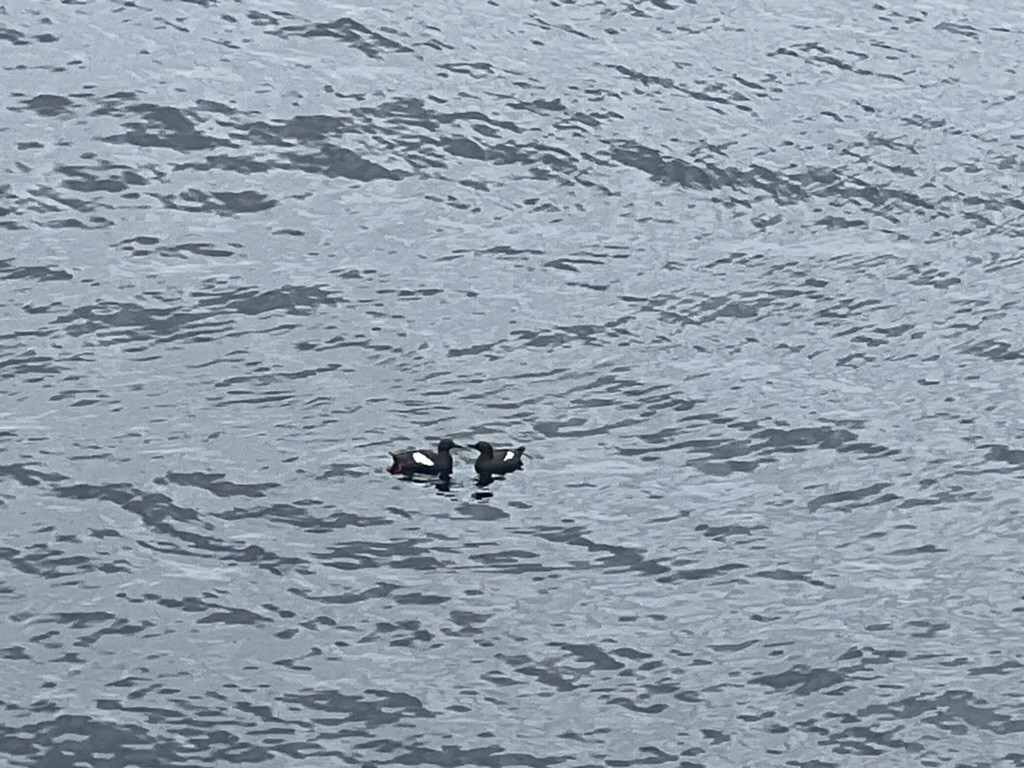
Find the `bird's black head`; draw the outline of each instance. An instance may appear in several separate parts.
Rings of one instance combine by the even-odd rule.
[[[483,441],[479,441],[471,446],[469,446],[479,451],[483,455],[487,457],[493,457],[493,448],[490,443]]]
[[[440,441],[438,445],[438,452],[449,450],[453,448],[461,448],[462,446],[457,445],[454,441],[448,438],[445,438]]]

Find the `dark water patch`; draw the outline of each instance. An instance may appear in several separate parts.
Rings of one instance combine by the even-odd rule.
[[[764,462],[754,461],[744,461],[733,459],[722,461],[712,461],[704,459],[697,459],[688,461],[688,465],[707,475],[721,477],[736,473],[746,473],[755,471]],[[645,457],[646,461],[652,457]]]
[[[294,395],[289,382],[318,376],[336,371],[341,367],[337,364],[329,364],[322,367],[297,371],[279,372],[271,374],[257,374],[242,376],[233,376],[219,381],[214,385],[215,389],[225,389],[227,397],[216,396],[210,400],[218,405],[226,405],[232,403],[247,403],[268,402],[291,399]],[[365,471],[359,475],[366,475]]]
[[[231,135],[236,140],[244,140],[246,145],[269,145],[279,147],[290,147],[299,144],[318,146],[327,142],[341,138],[355,131],[355,124],[351,118],[340,116],[316,114],[318,115],[298,115],[285,120],[270,122],[260,121],[239,124]]]
[[[232,216],[238,214],[249,214],[265,211],[278,205],[278,201],[257,190],[245,190],[237,192],[207,192],[192,188],[175,195],[155,195],[167,208],[193,213],[214,213],[224,216]]]
[[[434,635],[429,631],[423,628],[419,621],[410,620],[397,623],[383,622],[378,622],[370,634],[360,639],[360,643],[385,640],[388,646],[396,648],[403,647],[425,647],[424,644],[429,643],[434,639]],[[398,604],[400,596],[396,596],[395,600]]]
[[[574,526],[563,528],[541,528],[532,533],[546,541],[581,548],[595,556],[594,567],[606,569],[612,572],[633,571],[649,576],[659,576],[669,572],[670,568],[662,563],[645,557],[643,550],[612,544],[607,544],[593,540],[586,529],[580,526]]]
[[[512,667],[512,671],[517,675],[531,679],[545,687],[554,689],[560,692],[570,692],[575,690],[579,687],[572,678],[578,677],[575,671],[567,669],[564,670],[552,661],[538,663],[524,655],[517,655],[501,659]]]
[[[284,166],[279,162],[272,162],[234,154],[219,153],[207,155],[203,160],[175,163],[171,168],[173,172],[177,174],[186,171],[206,172],[211,171],[225,171],[244,175],[253,174],[261,174]]]
[[[403,178],[406,174],[390,169],[366,159],[350,149],[329,144],[323,144],[312,154],[286,153],[287,162],[282,167],[293,168],[309,173],[321,174],[330,178],[345,178],[366,182],[383,179],[396,180]]]
[[[360,23],[348,17],[341,17],[329,22],[321,22],[309,24],[284,26],[270,33],[284,37],[331,38],[339,40],[371,58],[381,58],[385,55],[399,53],[413,53],[412,49],[372,30]]]
[[[346,477],[353,478],[366,476],[369,472],[363,465],[352,463],[335,463],[320,475],[319,474],[318,479],[328,479],[338,477]],[[334,366],[327,366],[322,370],[333,370]]]
[[[560,270],[580,273],[585,267],[599,265],[611,265],[616,260],[630,259],[631,253],[626,249],[618,248],[607,248],[602,250],[588,249],[578,251],[568,256],[557,258],[545,263],[544,266]]]
[[[10,43],[15,46],[29,46],[34,42],[47,44],[57,42],[61,39],[50,32],[46,32],[38,34],[34,34],[11,27],[0,25],[0,41],[5,41]],[[52,23],[49,19],[45,18],[41,20],[44,24],[48,24]],[[55,71],[63,71],[62,67]],[[4,15],[6,15],[6,9],[4,9]]]
[[[8,465],[0,465],[0,477],[8,477],[14,480],[22,486],[37,486],[44,482],[49,483],[58,482],[67,478],[59,474],[32,468],[25,464],[12,464]]]
[[[659,713],[668,709],[669,705],[665,703],[657,703],[646,705],[642,704],[639,700],[635,700],[625,697],[613,697],[608,700],[609,704],[619,706],[636,713],[651,715]]]
[[[517,574],[549,572],[549,568],[538,560],[539,554],[524,550],[496,550],[472,555],[468,558],[475,563],[479,563],[484,571]]]
[[[945,549],[937,547],[931,544],[927,544],[914,547],[894,550],[885,554],[893,556],[914,556],[924,554],[934,554],[949,551]]]
[[[986,666],[976,667],[969,669],[969,674],[976,676],[989,675],[1002,675],[1009,674],[1015,677],[1018,673],[1014,671],[1024,667],[1021,663],[1014,660],[1008,660],[999,664]]]
[[[686,460],[687,464],[709,475],[722,476],[737,472],[750,472],[767,463],[778,461],[777,453],[793,452],[834,446],[822,446],[820,442],[800,445],[801,436],[793,436],[793,443],[787,446],[790,451],[778,450],[771,444],[772,438],[779,437],[780,445],[786,445],[785,431],[775,428],[763,429],[758,422],[734,424],[740,435],[721,434],[713,437],[707,428],[700,431],[709,437],[679,440],[680,436],[699,431],[696,423],[708,421],[713,424],[721,420],[713,414],[695,414],[691,418],[695,423],[687,426],[666,428],[656,433],[637,435],[638,439],[652,445],[648,447],[637,445],[617,445],[616,452],[624,456],[641,456],[645,461],[666,458],[678,450],[694,456]],[[671,411],[687,411],[694,404],[690,401],[669,399]],[[752,434],[754,440],[743,433]],[[652,408],[656,414],[660,409]]]
[[[93,216],[84,221],[76,217],[52,219],[41,222],[40,226],[51,229],[91,230],[104,229],[113,226],[113,221],[105,217]],[[82,205],[88,207],[88,204],[82,202]]]
[[[921,752],[925,747],[919,743],[905,740],[895,737],[889,729],[877,728],[866,726],[852,726],[831,735],[824,743],[833,746],[835,751],[844,754],[850,754],[868,756],[876,756],[886,754],[891,750],[901,750],[914,754]]]
[[[625,668],[625,664],[618,661],[595,645],[591,644],[551,643],[556,647],[561,648],[589,667],[591,671],[617,671]]]
[[[486,153],[486,159],[498,165],[507,165],[516,164],[528,166],[533,169],[535,178],[550,178],[556,175],[563,178],[573,178],[580,170],[577,162],[573,155],[560,147],[534,142],[523,143],[507,141],[489,148]],[[578,184],[580,179],[574,179]],[[558,209],[549,208],[553,211]]]
[[[470,611],[454,610],[450,610],[449,617],[451,621],[459,628],[451,630],[446,629],[445,633],[460,637],[471,636],[479,636],[484,634],[483,626],[493,617],[489,614],[475,613]]]
[[[440,70],[462,75],[467,75],[475,79],[479,79],[486,78],[494,73],[495,69],[492,65],[485,61],[478,61],[476,62],[455,62],[438,65]]]
[[[397,744],[391,759],[395,764],[417,766],[437,766],[447,768],[478,766],[485,768],[503,768],[507,766],[526,766],[526,768],[546,768],[559,765],[569,760],[568,756],[539,757],[523,752],[509,751],[498,745],[490,745],[479,747],[465,747],[457,745],[445,745],[439,748],[420,746],[411,747]]]
[[[906,623],[910,627],[920,631],[912,632],[912,636],[919,638],[931,638],[949,630],[951,625],[947,622],[935,622],[927,620],[916,620]]]
[[[867,53],[850,50],[832,50],[818,42],[807,42],[779,48],[768,54],[769,57],[780,56],[792,56],[828,68],[834,68],[857,75],[874,77],[903,83],[904,79],[896,74],[871,70],[858,66],[862,62],[871,58]],[[881,61],[876,56],[875,61]]]
[[[552,112],[566,112],[566,108],[559,98],[549,99],[537,99],[530,101],[514,101],[509,104],[512,109],[523,110],[540,114]]]
[[[748,543],[753,540],[755,531],[767,530],[767,526],[747,526],[735,524],[720,526],[711,526],[703,523],[697,525],[694,530],[701,533],[703,536],[722,543],[728,542],[732,537],[740,537],[738,543]]]
[[[622,327],[629,322],[629,318],[619,318],[600,325],[584,324],[561,326],[548,329],[526,330],[512,330],[509,336],[520,343],[515,346],[522,345],[528,347],[556,347],[560,348],[579,344],[593,346],[602,346],[613,341],[618,345],[627,345],[629,339],[635,338],[633,333]]]
[[[67,97],[53,94],[40,94],[23,101],[24,108],[35,112],[41,116],[46,117],[51,117],[72,114],[73,101]]]
[[[450,348],[447,353],[448,357],[476,356],[496,349],[502,342],[497,342],[478,344],[463,348]],[[495,354],[487,355],[487,359],[494,360],[500,359],[501,355],[497,350]]]
[[[31,280],[39,282],[72,280],[74,275],[60,267],[43,265],[21,266],[16,266],[13,260],[0,260],[0,279],[11,280]]]
[[[385,526],[391,523],[389,518],[382,516],[361,515],[327,508],[324,502],[313,500],[303,500],[293,503],[278,503],[267,506],[243,507],[235,507],[216,514],[227,520],[240,520],[252,518],[292,526],[313,534],[331,534],[348,527],[364,527]]]
[[[389,596],[400,587],[396,584],[385,582],[379,582],[374,586],[362,590],[337,594],[314,594],[311,590],[295,588],[288,589],[291,593],[304,599],[329,605],[350,605]]]
[[[0,26],[0,41],[10,42],[15,45],[27,45],[26,35],[21,31],[4,26]]]
[[[978,29],[967,23],[959,23],[944,21],[936,25],[934,29],[968,37],[977,40],[981,39]]]
[[[613,162],[642,171],[657,182],[707,192],[714,192],[725,189],[742,196],[751,192],[770,198],[778,205],[793,205],[812,199],[835,198],[838,205],[852,202],[862,209],[881,216],[893,209],[919,211],[935,211],[937,206],[919,195],[899,189],[866,182],[854,177],[845,176],[832,169],[808,167],[795,172],[787,172],[761,165],[753,165],[747,170],[720,167],[720,161],[713,158],[702,159],[698,162],[664,155],[659,151],[636,142],[619,140],[609,143],[609,159]],[[830,216],[818,221],[827,228],[830,220],[844,217]],[[868,222],[860,222],[854,226],[866,226]]]
[[[487,159],[487,152],[484,147],[469,138],[461,137],[442,140],[442,145],[445,151],[454,156],[474,160],[483,160]]]
[[[78,648],[86,648],[98,642],[103,638],[109,636],[133,636],[151,629],[155,625],[153,621],[145,620],[137,623],[105,613],[81,614],[72,613],[53,615],[51,620],[55,623],[67,625],[68,629],[63,631],[86,628],[96,624],[104,625],[89,633],[79,635],[73,645]]]
[[[340,544],[335,544],[325,551],[315,553],[314,557],[327,566],[346,571],[382,568],[393,568],[419,570],[441,570],[451,566],[452,560],[448,554],[449,548],[439,546],[435,543],[417,539],[397,539],[389,541],[350,541]],[[444,560],[438,559],[435,555],[444,556]]]
[[[709,84],[703,91],[690,88],[667,77],[651,75],[620,65],[615,65],[614,69],[620,74],[654,91],[661,89],[677,92],[689,98],[708,103],[716,110],[737,110],[750,113],[754,112],[753,107],[747,103],[749,99],[743,92],[724,82],[716,82]]]
[[[625,295],[619,297],[626,303],[636,306],[634,312],[655,314],[660,320],[672,326],[705,325],[722,321],[731,322],[736,319],[753,320],[764,316],[769,308],[781,311],[793,296],[780,297],[776,295],[718,296],[679,296],[677,292],[641,297]]]
[[[245,315],[255,315],[282,310],[287,314],[307,314],[314,309],[321,306],[332,306],[340,302],[338,297],[323,286],[286,285],[279,288],[261,292],[253,288],[235,288],[223,290],[204,289],[194,293],[199,306],[225,309]]]
[[[884,489],[890,487],[890,483],[877,483],[872,485],[852,490],[835,492],[818,496],[808,501],[808,510],[813,513],[826,506],[843,505],[839,508],[846,510],[863,505],[859,504],[850,505],[846,502],[859,502],[878,495]],[[886,494],[873,500],[869,503],[876,504],[897,498],[891,494]]]
[[[1020,449],[1012,449],[1008,446],[1004,444],[990,444],[979,446],[981,448],[988,448],[987,453],[984,458],[987,461],[997,462],[1010,465],[1006,471],[1015,471],[1020,468],[1024,468],[1024,450]]]
[[[991,734],[1012,734],[1024,732],[1024,719],[1000,713],[983,698],[970,690],[952,689],[937,693],[927,692],[902,698],[890,703],[869,705],[857,712],[858,719],[882,717],[891,720],[918,720],[937,729],[947,735],[962,733],[964,728],[978,729]]]
[[[136,186],[147,185],[149,181],[132,168],[107,161],[101,161],[92,167],[82,166],[57,166],[54,170],[68,178],[61,184],[66,188],[85,193],[99,192],[119,193]]]
[[[158,238],[150,236],[138,236],[118,242],[116,246],[133,256],[159,255],[160,257],[186,260],[196,256],[218,259],[237,258],[241,255],[235,247],[227,248],[208,242],[185,242],[173,245],[154,247],[160,242]]]
[[[147,307],[135,303],[104,301],[93,305],[79,307],[55,318],[54,323],[66,326],[65,332],[72,336],[103,334],[112,342],[134,342],[163,337],[174,337],[203,318],[203,314],[170,308]]]
[[[868,646],[853,647],[837,658],[841,661],[856,661],[855,664],[845,666],[843,670],[854,671],[860,671],[866,669],[872,669],[878,666],[889,664],[904,658],[908,655],[906,651],[893,649],[878,649]]]
[[[403,605],[433,606],[443,604],[451,601],[450,597],[443,595],[423,593],[424,592],[407,592],[409,593],[396,594],[394,599],[396,604]],[[427,632],[415,639],[433,639],[433,635]]]
[[[458,259],[468,255],[478,260],[493,261],[497,263],[527,263],[532,260],[528,257],[545,254],[543,250],[531,247],[525,248],[519,248],[507,245],[497,245],[477,250],[458,249],[453,252],[450,258]],[[470,298],[475,298],[480,295],[476,290],[469,293]]]
[[[303,565],[305,561],[299,558],[282,556],[261,546],[229,543],[222,542],[215,537],[175,528],[168,524],[160,524],[154,527],[160,533],[182,543],[180,545],[168,540],[138,542],[139,546],[166,554],[173,553],[181,556],[194,557],[216,556],[218,560],[225,562],[250,564],[273,575],[278,576]]]
[[[494,521],[507,519],[511,516],[502,509],[487,503],[463,503],[455,508],[459,514],[471,519],[479,521]]]
[[[207,607],[214,609],[197,619],[196,624],[218,624],[250,626],[271,621],[270,619],[244,608],[227,608],[215,605]],[[160,601],[166,607],[181,607],[173,605],[174,601]]]
[[[163,526],[169,521],[184,523],[195,521],[199,518],[199,511],[190,508],[178,506],[167,495],[142,491],[126,484],[95,485],[84,483],[69,485],[55,486],[52,491],[60,498],[83,501],[97,500],[110,502],[127,511],[140,517],[148,526]]]
[[[9,547],[0,548],[0,559],[6,560],[14,569],[23,573],[48,579],[61,579],[90,573],[96,569],[97,565],[91,557],[79,554],[70,554],[68,550],[42,543],[26,545],[20,551]]]
[[[204,134],[197,125],[201,122],[192,112],[175,107],[148,103],[121,102],[116,96],[109,96],[102,107],[97,110],[96,114],[117,115],[126,118],[124,125],[125,133],[105,136],[102,140],[114,144],[127,144],[147,148],[165,148],[183,152],[201,151],[231,145],[230,141]]]
[[[849,430],[820,426],[816,427],[794,428],[790,429],[770,428],[753,433],[752,438],[764,441],[760,447],[773,453],[782,452],[794,452],[810,448],[829,449],[837,450],[856,440],[856,435]]]
[[[681,581],[717,580],[717,577],[723,576],[733,572],[748,569],[750,565],[732,562],[714,566],[701,568],[671,568],[667,575],[660,576],[657,580],[662,583],[673,583]],[[724,583],[735,583],[743,579],[731,578]]]
[[[4,220],[13,214],[20,212],[22,207],[21,202],[21,198],[13,192],[10,185],[0,185],[0,228],[11,230],[23,228],[25,226],[15,221]]]
[[[382,178],[399,179],[408,173],[395,169],[387,169],[365,157],[366,149],[354,149],[338,143],[351,144],[357,136],[372,136],[374,150],[397,153],[413,167],[421,170],[445,167],[451,158],[486,162],[496,165],[523,165],[531,167],[537,179],[555,175],[567,183],[592,185],[580,177],[581,162],[564,147],[547,143],[500,140],[501,133],[518,133],[523,130],[514,123],[475,112],[444,112],[420,99],[403,97],[353,109],[345,115],[303,115],[280,121],[239,122],[230,132],[231,138],[249,145],[293,146],[300,144],[311,151],[287,153],[274,165],[335,177],[344,177],[367,181]],[[466,123],[473,132],[472,138],[461,132],[445,135],[448,126],[458,129]],[[396,135],[409,134],[410,128],[419,130],[396,141]]]
[[[658,151],[631,141],[623,141],[611,144],[609,159],[613,162],[641,171],[660,183],[677,184],[686,188],[707,191],[713,191],[727,186],[729,182],[727,175],[715,167],[708,168],[679,158],[667,159]],[[782,194],[781,188],[776,194]]]
[[[771,570],[760,571],[752,574],[753,577],[758,577],[778,581],[787,581],[802,582],[809,585],[833,590],[836,586],[815,578],[806,572],[800,572],[785,568],[776,568]]]
[[[280,696],[281,702],[298,706],[317,713],[327,713],[340,717],[342,723],[357,723],[363,726],[376,726],[420,718],[431,718],[437,715],[428,709],[420,699],[403,692],[369,688],[358,694],[343,693],[337,690],[324,688]]]
[[[934,265],[920,264],[909,264],[896,278],[903,279],[912,285],[930,287],[943,290],[963,283],[962,279],[948,271]]]
[[[972,342],[960,348],[963,353],[1002,362],[1007,361],[1013,362],[1024,358],[1024,352],[1014,347],[1013,343],[1003,340],[987,339],[982,341]]]
[[[46,201],[49,210],[64,212],[68,210],[80,213],[88,213],[100,210],[108,210],[110,206],[90,199],[69,196],[47,186],[43,186],[32,191],[36,201]],[[68,222],[64,225],[79,228],[100,228],[114,225],[112,220],[102,216],[89,216],[86,223],[76,219],[61,220],[48,222],[50,226],[56,226],[61,221]]]
[[[913,498],[908,498],[899,505],[900,508],[911,508],[923,506],[930,506],[953,505],[968,502],[974,498],[974,494],[957,485],[949,489],[938,489],[929,496]]]
[[[808,695],[823,689],[832,688],[845,682],[846,677],[838,672],[822,668],[813,668],[803,665],[797,665],[783,672],[756,677],[750,680],[751,683],[767,686],[778,691],[792,688],[795,695]]]
[[[230,330],[238,321],[238,316],[253,316],[280,311],[290,315],[306,315],[323,306],[334,306],[339,300],[321,286],[285,286],[265,291],[247,287],[224,287],[208,282],[189,296],[194,303],[193,307],[144,305],[133,302],[104,301],[88,306],[82,306],[57,316],[53,322],[66,328],[65,332],[72,336],[100,335],[110,342],[123,343],[153,340],[187,340],[192,342],[209,341]],[[294,374],[299,379],[305,374]]]
[[[278,483],[268,483],[246,484],[232,482],[224,479],[226,475],[218,473],[193,472],[189,473],[171,472],[163,478],[158,478],[155,482],[162,484],[172,483],[177,485],[197,487],[208,491],[218,497],[231,497],[240,496],[254,498],[259,498],[265,496],[265,491],[280,487]]]
[[[0,750],[19,762],[28,765],[93,765],[97,755],[110,755],[102,764],[111,768],[127,768],[131,766],[166,766],[170,768],[185,768],[189,763],[189,757],[180,753],[180,747],[175,739],[153,736],[146,727],[84,714],[61,713],[52,718],[39,718],[43,713],[52,714],[57,708],[55,702],[50,702],[51,706],[38,708],[31,722],[20,724],[0,724]]]

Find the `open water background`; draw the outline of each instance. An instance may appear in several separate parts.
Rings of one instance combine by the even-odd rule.
[[[1021,372],[1024,368],[1023,7],[1012,3],[593,2],[339,3],[322,0],[68,0],[0,2],[0,665],[0,762],[10,766],[713,766],[1024,766]],[[481,490],[463,453],[450,491],[387,476],[387,453],[446,437],[528,446],[527,469]]]

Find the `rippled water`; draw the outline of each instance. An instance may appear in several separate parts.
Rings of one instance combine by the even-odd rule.
[[[1024,353],[1021,56],[1024,10],[1004,3],[849,4],[644,2],[337,4],[322,0],[14,2],[0,3],[0,63],[6,88],[0,118],[0,301],[0,432],[2,763],[13,766],[382,765],[493,766],[1024,766],[1020,488],[1024,459],[1019,380]],[[388,476],[388,452],[445,438],[529,446],[525,471],[478,488],[470,452],[460,454],[449,490]]]

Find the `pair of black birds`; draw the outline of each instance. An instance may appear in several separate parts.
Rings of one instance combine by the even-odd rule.
[[[490,480],[495,475],[501,475],[523,468],[522,457],[526,448],[522,446],[514,449],[495,448],[488,442],[480,441],[470,446],[461,446],[446,438],[440,441],[436,452],[431,450],[413,450],[391,454],[393,462],[388,471],[392,474],[400,474],[410,477],[416,474],[439,476],[442,481],[448,480],[452,474],[453,462],[450,450],[467,447],[476,449],[479,453],[474,466],[481,479]]]

